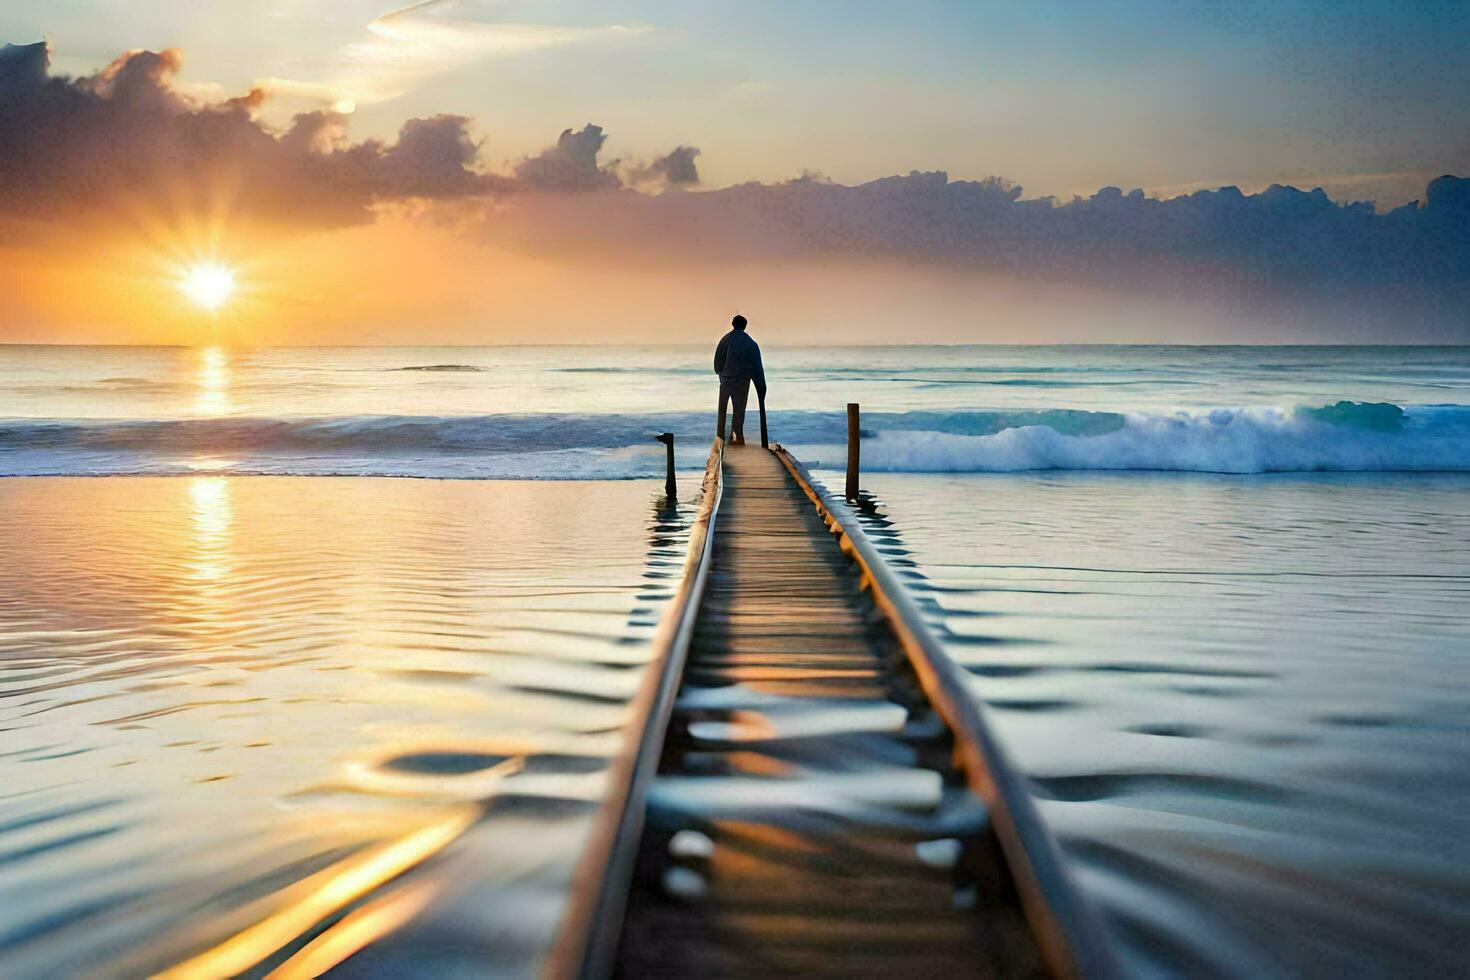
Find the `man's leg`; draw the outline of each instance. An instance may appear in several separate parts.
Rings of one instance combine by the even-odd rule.
[[[727,408],[731,397],[729,389],[722,380],[719,385],[718,408],[717,437],[723,440],[726,439],[726,430]]]
[[[750,385],[749,378],[731,383],[730,387],[733,415],[733,432],[737,442],[744,443],[743,426]]]

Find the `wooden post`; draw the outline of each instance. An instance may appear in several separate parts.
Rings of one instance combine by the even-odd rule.
[[[848,436],[848,451],[845,494],[847,501],[857,501],[859,493],[860,442],[859,403],[847,403]]]
[[[765,401],[765,397],[763,392],[757,392],[758,396],[760,419],[761,448],[769,448],[767,421]]]
[[[654,437],[659,441],[665,444],[667,448],[666,457],[666,496],[671,503],[677,499],[677,485],[675,475],[674,434],[666,432]]]

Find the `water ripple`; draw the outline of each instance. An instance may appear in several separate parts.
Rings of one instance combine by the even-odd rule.
[[[501,962],[518,949],[515,972],[535,972],[615,753],[687,532],[689,506],[667,508],[643,486],[262,479],[208,476],[185,479],[0,481],[0,544],[11,559],[0,566],[0,767],[0,906],[15,911],[0,928],[0,974],[10,977],[73,975],[107,962],[109,972],[144,975],[172,966],[192,975],[253,971],[350,955],[368,938],[396,930],[385,951],[448,919],[479,919],[486,944],[514,921],[518,943],[495,947]],[[455,899],[467,886],[497,898],[460,907]]]

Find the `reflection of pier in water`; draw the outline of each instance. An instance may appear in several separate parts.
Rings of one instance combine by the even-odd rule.
[[[1104,976],[1115,972],[1099,923],[1067,879],[1055,844],[989,731],[958,670],[922,621],[918,608],[849,510],[831,501],[784,448],[729,447],[714,441],[680,583],[654,637],[656,659],[634,708],[636,729],[619,764],[598,833],[584,857],[550,967],[554,975],[765,975],[794,972],[854,975]]]

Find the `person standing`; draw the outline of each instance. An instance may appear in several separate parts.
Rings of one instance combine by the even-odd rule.
[[[720,437],[724,437],[724,422],[727,402],[733,410],[732,425],[732,441],[736,444],[744,444],[743,426],[750,385],[754,382],[758,398],[763,402],[767,391],[759,345],[746,333],[747,321],[745,317],[737,314],[731,321],[732,329],[720,339],[714,354],[714,370],[720,381],[719,410]]]

